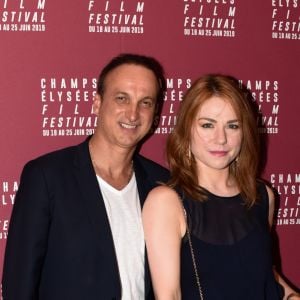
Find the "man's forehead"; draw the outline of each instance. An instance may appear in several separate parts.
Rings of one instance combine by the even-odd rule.
[[[104,87],[107,87],[108,83],[110,88],[117,88],[115,89],[121,88],[122,84],[129,86],[131,84],[135,84],[139,83],[147,89],[154,83],[156,91],[156,93],[159,89],[159,84],[157,80],[153,71],[141,65],[128,64],[124,64],[117,67],[109,72],[106,77],[104,81]]]
[[[124,64],[118,66],[113,69],[109,72],[108,71],[107,77],[110,75],[119,74],[130,71],[135,72],[140,72],[151,73],[155,79],[155,77],[156,77],[153,71],[153,70],[150,69],[143,65],[137,64],[124,63]]]

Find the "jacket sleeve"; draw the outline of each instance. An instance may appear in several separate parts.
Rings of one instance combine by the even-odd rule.
[[[43,263],[47,248],[47,238],[51,220],[50,211],[50,202],[51,196],[49,193],[46,180],[42,170],[37,161],[30,161],[24,168],[21,177],[19,188],[17,192],[10,222],[6,247],[2,281],[3,299],[16,300],[33,300],[38,299],[38,292]]]

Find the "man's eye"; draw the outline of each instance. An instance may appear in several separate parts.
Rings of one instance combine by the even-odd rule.
[[[141,102],[142,106],[146,107],[150,107],[149,108],[153,106],[153,101],[149,100],[145,100]]]
[[[126,97],[124,96],[117,96],[116,99],[118,102],[124,102],[126,99]]]

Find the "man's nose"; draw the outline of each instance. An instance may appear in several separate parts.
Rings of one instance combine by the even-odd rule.
[[[126,109],[126,115],[128,119],[132,122],[136,121],[138,118],[139,113],[139,109],[138,104],[134,103],[128,103],[128,105]]]

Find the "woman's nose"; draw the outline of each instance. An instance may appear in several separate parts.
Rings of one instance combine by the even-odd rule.
[[[224,128],[218,128],[215,133],[215,139],[218,144],[226,144],[227,140],[226,132]]]

